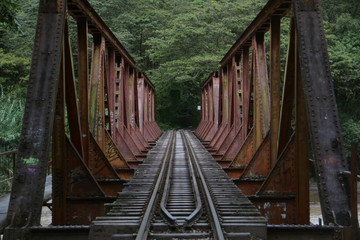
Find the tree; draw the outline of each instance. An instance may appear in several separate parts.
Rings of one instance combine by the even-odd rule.
[[[18,21],[16,19],[16,14],[18,10],[19,6],[19,0],[4,0],[0,1],[0,26],[4,26],[13,29],[17,29],[17,28],[19,25]]]
[[[20,99],[24,98],[25,93],[26,89],[26,85],[30,68],[30,62],[28,58],[20,57],[10,53],[6,53],[0,48],[0,84],[4,93],[8,96],[12,96],[12,98],[20,98]]]

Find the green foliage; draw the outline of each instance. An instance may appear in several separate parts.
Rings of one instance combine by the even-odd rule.
[[[199,94],[201,82],[205,80],[212,71],[216,70],[222,57],[263,6],[266,0],[247,0],[243,1],[229,0],[218,1],[210,0],[186,0],[182,1],[176,0],[163,1],[147,0],[136,0],[106,1],[92,0],[91,2],[100,15],[116,34],[130,53],[134,56],[141,71],[146,71],[156,88],[157,94],[157,114],[160,125],[167,128],[196,127],[199,117],[199,113],[195,107],[200,104]]]
[[[19,99],[9,96],[5,96],[0,85],[0,103],[1,101],[0,110],[0,153],[15,149],[17,148],[19,141],[20,134],[24,108],[23,100]],[[13,155],[6,156],[0,157],[0,195],[7,191],[9,191],[11,183],[12,169]]]
[[[11,53],[16,55],[25,57],[30,58],[32,53],[32,48],[34,44],[34,39],[35,29],[37,18],[39,0],[27,0],[25,1],[21,1],[16,18],[19,24],[16,31],[10,31],[4,26],[0,25],[0,48],[4,49],[5,52]]]
[[[5,151],[10,150],[17,148],[18,143],[20,134],[22,120],[24,107],[23,100],[8,96],[4,96],[3,93],[0,97],[1,104],[0,107],[0,153]]]
[[[0,48],[0,84],[3,88],[3,91],[10,95],[14,98],[22,98],[25,94],[26,85],[28,77],[30,66],[30,62],[28,58],[20,57],[13,54],[8,53],[4,53],[4,51]]]
[[[346,13],[350,14],[351,16],[355,18],[359,18],[360,12],[360,1],[356,0],[340,0],[342,1],[334,0],[328,0],[324,1],[321,1],[321,4],[325,20],[326,20],[332,23],[336,23],[339,17],[339,15]],[[350,21],[349,24],[351,24]]]
[[[151,0],[110,0],[106,1],[90,0],[94,8],[104,20],[126,48],[134,57],[140,70],[145,71],[155,85],[157,92],[157,115],[159,124],[165,128],[172,128],[196,126],[199,113],[196,108],[199,103],[199,86],[208,76],[210,72],[218,68],[219,61],[229,48],[254,18],[267,1],[263,0],[169,0],[165,1]],[[342,116],[344,133],[350,136],[351,126],[356,125],[359,120],[354,112],[342,106],[356,106],[360,95],[360,67],[360,39],[360,0],[345,0],[341,1],[329,0],[321,2],[326,26],[330,59],[336,92]],[[0,4],[1,12],[4,8],[11,15],[1,14],[0,35],[0,58],[0,83],[6,96],[11,96],[12,101],[24,95],[27,76],[29,69],[29,60],[33,43],[37,12],[38,0],[32,0],[22,1],[20,5],[18,0],[2,0]],[[8,23],[14,22],[19,21],[18,31],[9,31]],[[283,22],[282,34],[287,36],[288,19]],[[286,40],[282,44],[282,51],[286,51]],[[352,119],[351,124],[345,123],[348,119]]]
[[[19,7],[19,0],[1,0],[0,3],[0,26],[3,26],[12,29],[17,29],[19,25],[17,20],[16,17],[16,13]]]
[[[360,123],[359,119],[354,119],[350,116],[346,116],[348,117],[344,117],[341,122],[342,124],[342,130],[344,138],[343,138],[346,150],[349,156],[350,152],[351,144],[354,143],[360,143]]]
[[[329,57],[331,68],[340,115],[343,137],[347,155],[349,155],[351,143],[360,143],[360,110],[357,105],[360,99],[360,41],[359,37],[360,31],[360,19],[358,13],[360,13],[360,1],[346,0],[340,3],[338,2],[332,6],[329,2],[324,2],[325,12],[325,19],[329,20],[325,22],[325,27],[327,34]]]

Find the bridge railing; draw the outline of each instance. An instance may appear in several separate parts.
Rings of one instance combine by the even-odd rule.
[[[341,172],[349,170],[349,165],[345,158],[337,108],[328,59],[326,42],[320,10],[319,1],[293,0],[270,0],[263,9],[230,49],[221,61],[221,68],[210,76],[202,87],[202,119],[195,133],[204,143],[216,160],[221,164],[243,192],[248,195],[265,215],[269,217],[269,222],[276,224],[309,224],[308,168],[309,150],[310,145],[314,155],[319,184],[319,190],[324,220],[326,224],[350,225],[349,187],[338,177]],[[288,37],[280,33],[284,30],[288,32]],[[280,47],[286,45],[287,49]]]
[[[13,177],[13,170],[15,167],[15,162],[16,156],[18,149],[13,149],[15,150],[12,150],[0,153],[0,162],[1,174],[2,178],[0,180],[0,193],[8,193],[11,187],[11,181]]]
[[[7,220],[8,227],[4,236],[23,239],[30,226],[39,225],[42,201],[49,156],[51,160],[53,189],[52,193],[53,225],[76,225],[89,224],[96,216],[104,215],[104,203],[113,201],[128,179],[132,177],[133,171],[144,158],[156,139],[162,134],[156,123],[155,116],[155,89],[144,73],[137,72],[134,60],[86,0],[57,0],[55,1],[40,1],[31,69],[22,130]]]

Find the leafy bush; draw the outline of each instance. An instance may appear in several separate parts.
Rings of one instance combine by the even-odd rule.
[[[22,57],[9,53],[4,52],[4,50],[0,49],[0,83],[4,92],[9,96],[11,95],[14,99],[17,98],[24,98],[26,86],[30,68],[30,61],[28,58]]]
[[[22,120],[24,107],[23,104],[23,100],[15,99],[6,95],[5,97],[1,90],[0,101],[1,103],[0,108],[0,153],[11,150],[16,149],[19,141]],[[5,192],[9,191],[10,187],[12,171],[12,166],[13,154],[8,156],[0,157],[0,195]]]
[[[1,103],[0,108],[0,152],[5,151],[11,149],[16,148],[18,143],[20,134],[22,119],[24,106],[23,105],[22,100],[14,99],[10,97],[1,96],[0,99]]]

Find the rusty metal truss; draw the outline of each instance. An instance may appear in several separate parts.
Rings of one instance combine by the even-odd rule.
[[[104,203],[113,201],[121,190],[127,179],[132,178],[133,171],[144,158],[147,152],[162,133],[155,120],[155,88],[144,73],[137,72],[134,60],[86,0],[55,0],[49,1],[41,0],[40,3],[24,119],[7,219],[7,226],[4,239],[26,239],[29,227],[39,225],[42,205],[42,200],[47,169],[50,163],[53,176],[53,196],[52,201],[53,225],[87,225],[97,216],[104,215]],[[89,54],[89,45],[92,50]]]
[[[358,233],[356,198],[356,172],[358,157],[354,148],[351,160],[351,168],[345,158],[322,21],[318,0],[269,0],[263,9],[222,59],[220,69],[210,74],[201,91],[202,119],[195,133],[234,182],[268,220],[267,230],[269,238],[288,239],[296,235],[299,240],[318,235],[322,239],[349,239],[348,233],[355,240]],[[114,201],[128,179],[133,177],[134,171],[162,133],[155,120],[155,88],[145,74],[137,71],[134,60],[86,0],[40,0],[32,62],[21,137],[16,159],[14,177],[3,240],[32,239],[47,239],[58,233],[71,239],[87,236],[89,232],[89,224],[98,216],[104,216],[104,205]],[[309,154],[313,154],[325,227],[309,226]],[[46,176],[50,166],[52,176],[52,227],[39,228]],[[284,40],[282,30],[289,32]],[[297,224],[289,226],[283,224]]]
[[[345,158],[338,114],[328,60],[327,48],[319,4],[318,0],[309,1],[303,0],[270,0],[263,9],[231,48],[221,61],[221,68],[210,75],[201,88],[202,119],[195,132],[209,151],[242,191],[246,194],[268,219],[270,224],[309,224],[309,185],[308,168],[310,145],[314,156],[323,215],[325,224],[349,226],[351,217],[350,196],[349,186],[342,177],[344,171],[349,171],[348,163]],[[287,43],[281,37],[281,27],[288,31]],[[287,50],[280,48],[282,41],[287,44]]]

